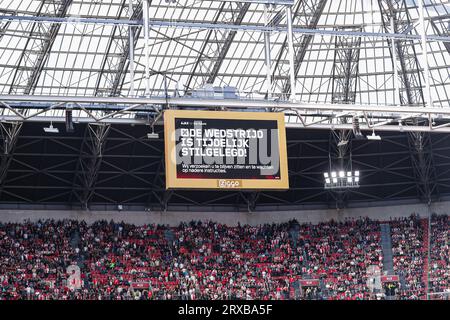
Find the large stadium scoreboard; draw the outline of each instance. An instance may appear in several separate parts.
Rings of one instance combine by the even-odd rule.
[[[287,159],[284,113],[252,112],[204,111],[176,110],[165,110],[164,115],[166,181],[166,189],[285,189],[289,189]]]

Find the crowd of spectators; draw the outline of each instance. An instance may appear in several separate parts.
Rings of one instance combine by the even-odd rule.
[[[430,257],[430,292],[437,294],[445,293],[449,299],[450,294],[450,261],[449,257],[450,247],[450,240],[449,238],[450,222],[448,215],[435,216],[432,217],[431,226],[431,235],[430,240],[431,244]]]
[[[91,299],[96,300],[163,299],[342,299],[349,300],[373,298],[367,285],[367,271],[369,267],[383,268],[382,250],[380,244],[380,223],[369,219],[350,219],[343,222],[332,221],[318,224],[300,224],[293,220],[288,223],[253,226],[248,225],[232,227],[212,222],[200,222],[182,223],[177,227],[154,225],[135,226],[130,224],[99,221],[89,225],[84,222],[72,220],[13,223],[0,223],[0,299]],[[422,234],[418,217],[391,221],[395,271],[403,277],[404,283],[400,291],[400,298],[423,298],[424,288],[422,281],[423,269]],[[436,217],[440,232],[433,233],[433,276],[439,279],[432,284],[440,288],[448,287],[448,218]],[[80,268],[81,289],[73,289],[70,284],[72,279],[66,268],[76,265]],[[316,279],[319,284],[309,287],[299,285],[299,279]]]
[[[319,277],[324,285],[324,292],[330,299],[368,299],[370,294],[367,285],[367,270],[369,266],[377,266],[382,268],[382,264],[379,223],[368,219],[350,220],[343,223],[334,222],[322,223],[318,225],[307,224],[300,227],[298,252],[303,259],[302,274]]]
[[[399,295],[401,299],[425,299],[426,287],[423,280],[424,272],[424,261],[427,254],[424,250],[424,231],[420,219],[416,214],[409,217],[397,219],[390,222],[391,230],[392,247],[394,268],[394,273],[398,274],[400,278]]]

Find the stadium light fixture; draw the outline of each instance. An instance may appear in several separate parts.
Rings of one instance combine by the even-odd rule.
[[[324,172],[323,174],[325,178],[325,183],[324,185],[325,189],[338,189],[342,190],[352,188],[359,188],[360,172],[358,171],[348,171],[340,170],[338,171]],[[331,180],[330,178],[331,175]]]
[[[147,136],[148,139],[159,139],[159,134],[157,133],[151,132],[153,133],[148,133]]]
[[[55,127],[54,128],[51,122],[49,127],[45,127],[43,128],[46,133],[59,133],[59,129]]]
[[[152,132],[147,134],[147,138],[150,139],[159,139],[159,134],[154,132],[154,128],[152,125]]]
[[[367,135],[367,138],[368,140],[379,141],[381,140],[381,136],[375,134],[375,130],[374,132],[373,130],[372,135]]]

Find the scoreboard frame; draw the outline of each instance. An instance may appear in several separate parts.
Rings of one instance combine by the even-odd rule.
[[[201,189],[226,190],[284,190],[289,189],[289,184],[287,152],[285,121],[285,117],[284,113],[278,112],[250,112],[228,111],[209,111],[187,110],[179,110],[169,109],[164,111],[164,129],[165,159],[166,189]],[[280,169],[280,179],[227,179],[205,178],[199,179],[177,178],[177,164],[174,160],[176,156],[175,118],[198,119],[220,119],[225,121],[242,120],[271,120],[277,122],[278,140],[278,150]]]

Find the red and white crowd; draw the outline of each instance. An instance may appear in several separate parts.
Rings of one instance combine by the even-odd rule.
[[[446,215],[434,217],[431,224],[431,248],[430,253],[431,257],[430,268],[430,292],[431,292],[437,295],[441,293],[446,293],[448,298],[450,294],[450,239],[450,218]]]
[[[320,299],[352,300],[373,298],[367,285],[369,267],[384,268],[380,241],[380,222],[367,219],[356,219],[343,222],[332,221],[315,225],[294,222],[255,226],[241,225],[233,227],[211,222],[199,222],[183,223],[176,227],[153,225],[140,226],[102,221],[89,225],[84,222],[70,220],[15,223],[0,223],[0,300],[21,299],[91,299],[95,300],[166,299]],[[413,216],[404,219],[390,221],[391,227],[395,271],[402,279],[398,295],[400,299],[423,299],[427,288],[423,282],[424,268],[424,240],[421,220]],[[448,238],[449,222],[447,216],[434,216],[431,228],[430,292],[443,291],[449,289],[449,247]],[[71,289],[67,267],[77,264],[80,268],[81,288]],[[298,279],[318,279],[320,285],[301,289]]]
[[[420,219],[416,216],[412,216],[406,219],[399,219],[391,222],[391,233],[392,245],[394,268],[394,272],[403,278],[403,286],[400,287],[399,292],[401,299],[424,299],[426,292],[426,288],[424,280],[424,261],[427,254],[424,250],[424,230]]]

